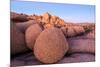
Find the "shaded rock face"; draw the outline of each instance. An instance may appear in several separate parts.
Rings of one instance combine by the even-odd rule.
[[[94,35],[94,31],[93,33],[92,31],[84,35],[70,38],[67,38],[69,44],[69,48],[70,50],[70,45],[72,47],[71,48],[75,50],[75,51],[72,50],[69,54],[68,52],[70,51],[68,51],[64,57],[59,61],[58,60],[57,64],[69,63],[73,63],[88,62],[95,62],[95,55],[92,51],[88,52],[87,53],[88,46],[89,48],[88,43],[85,43],[89,40],[89,42],[92,41],[90,42],[94,42],[95,37],[91,37],[91,34]],[[11,60],[11,65],[14,66],[18,66],[33,65],[42,65],[42,63],[38,61],[35,57],[32,52],[30,54],[29,52],[26,54],[21,54],[17,56]],[[86,44],[87,48],[83,48],[85,47],[82,48],[81,46],[81,50],[79,46],[75,46],[75,47],[71,45],[75,45],[76,42],[77,44],[78,40],[82,42],[79,42],[78,45],[82,45],[81,44],[84,46]],[[94,45],[96,44],[90,46],[94,48],[92,49],[95,49],[95,46]],[[83,52],[83,49],[87,49],[85,50]],[[71,43],[72,42],[74,43]],[[78,49],[80,50],[77,50]]]
[[[69,53],[81,52],[92,53],[94,54],[95,52],[95,40],[93,39],[69,39],[68,44],[69,42],[69,48],[70,46],[69,51]]]
[[[72,54],[68,57],[65,57],[60,61],[57,63],[72,63],[85,62],[94,62],[95,60],[95,56],[91,54],[85,53],[74,53],[76,54]]]
[[[28,48],[26,46],[25,37],[23,33],[14,25],[16,24],[11,23],[11,41],[10,39],[11,43],[11,54],[14,55],[20,53],[22,53],[28,51]]]
[[[84,53],[90,53],[95,54],[95,38],[94,34],[95,36],[94,29],[93,31],[86,33],[80,36],[73,37],[69,38],[67,38],[69,45],[69,51],[68,51],[70,54],[79,52]]]
[[[11,21],[16,22],[20,22],[18,21],[23,22],[28,21],[28,17],[27,19],[28,15],[24,14],[20,14],[13,12],[11,12],[10,17],[11,17]]]
[[[83,24],[79,24],[84,27],[85,31],[87,31],[87,32],[95,29],[95,24],[94,23],[90,24],[92,23],[87,23]]]
[[[29,27],[28,28],[25,33],[26,41],[28,48],[30,48],[32,50],[34,46],[35,42],[37,38],[40,34],[42,31],[42,27],[38,24],[34,24]]]
[[[45,29],[38,37],[34,46],[34,50],[33,48],[34,52],[34,53],[36,57],[40,62],[45,63],[54,63],[62,59],[65,54],[68,50],[68,44],[61,30],[57,28],[52,28],[48,29]]]
[[[85,33],[85,31],[83,27],[81,26],[72,25],[70,26],[66,25],[68,26],[62,27],[61,28],[61,29],[65,35],[67,37],[71,37],[79,35]]]
[[[29,20],[29,21],[21,23],[19,22],[20,23],[15,23],[16,25],[19,29],[19,30],[25,34],[26,29],[31,25],[38,23],[34,20]]]
[[[95,30],[93,30],[86,35],[86,36],[90,38],[94,38],[95,41]]]

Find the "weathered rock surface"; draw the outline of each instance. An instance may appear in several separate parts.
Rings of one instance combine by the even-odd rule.
[[[14,13],[16,12],[11,12],[10,16],[11,18],[12,23],[13,22],[17,22],[15,23],[19,22],[23,22],[28,21],[28,17],[27,19],[28,15],[24,14]]]
[[[95,40],[93,39],[70,39],[68,40],[69,46],[69,53],[82,52],[95,53]]]
[[[19,22],[20,23],[15,23],[16,25],[19,29],[20,31],[21,29],[21,32],[25,33],[26,30],[30,25],[38,23],[34,20],[29,20],[29,21],[21,23]]]
[[[45,29],[38,37],[34,46],[34,50],[33,48],[34,52],[34,53],[36,57],[40,62],[45,63],[55,63],[63,58],[63,57],[68,50],[69,46],[68,48],[68,44],[65,37],[64,36],[61,30],[57,28],[48,28],[50,29]]]
[[[69,53],[82,52],[91,53],[95,54],[95,38],[94,34],[95,36],[94,30],[86,34],[79,36],[70,38],[66,38],[68,39],[69,47]]]
[[[79,24],[67,23],[62,19],[60,17],[51,15],[47,12],[42,15],[39,16],[34,14],[32,15],[18,14],[17,14],[13,12],[11,14],[11,20],[13,21],[14,18],[15,20],[15,22],[21,22],[21,19],[23,22],[23,20],[27,21],[25,20],[34,20],[39,24],[41,24],[44,28],[44,29],[48,28],[53,27],[61,28],[63,30],[66,37],[71,37],[82,34],[83,33],[87,32],[95,28],[95,25],[93,24],[87,24],[89,23],[83,24]]]
[[[81,52],[79,53],[79,51],[78,52],[76,52],[75,53],[73,52],[73,53],[71,53],[71,55],[68,55],[66,54],[59,62],[56,63],[79,63],[79,62],[94,62],[95,61],[95,55],[94,54],[88,53],[86,52],[86,49],[85,52]],[[27,54],[21,54],[21,55],[19,55],[11,59],[11,64],[12,66],[21,66],[24,65],[25,66],[25,65],[42,65],[42,63],[40,62],[34,57],[32,52],[31,53],[27,53]],[[96,35],[92,31],[88,33],[80,36],[74,37],[73,38],[68,38],[69,41],[69,39],[72,40],[72,41],[75,40],[75,41],[81,39],[81,43],[85,43],[84,40],[86,40],[86,39],[89,40],[90,39],[90,41],[92,41],[92,39],[95,39],[94,35],[92,38],[91,35],[88,34],[91,33],[91,34]],[[75,43],[72,43],[71,45]],[[96,48],[94,47],[94,49]],[[75,39],[77,39],[75,40]],[[87,35],[88,35],[88,36]],[[82,40],[83,40],[83,41]],[[75,42],[76,43],[76,42]],[[83,48],[82,49],[83,49]],[[67,56],[66,55],[67,55]]]
[[[19,14],[17,13],[11,12],[11,21],[14,23],[16,23],[16,25],[11,25],[11,56],[13,54],[19,53],[12,58],[11,59],[11,64],[12,66],[27,65],[39,65],[45,63],[64,63],[68,63],[83,62],[90,62],[95,61],[95,24],[93,23],[66,23],[64,20],[57,16],[50,15],[49,13],[45,13],[45,14],[39,16],[34,14],[34,15]],[[28,48],[27,47],[28,47],[34,51],[33,45],[35,44],[35,40],[37,39],[36,35],[40,32],[36,32],[40,30],[40,28],[38,26],[39,25],[43,27],[42,31],[43,30],[50,29],[55,27],[56,28],[60,29],[60,31],[62,31],[65,36],[62,37],[56,33],[58,31],[54,31],[50,33],[50,30],[40,38],[39,37],[39,41],[37,43],[39,46],[34,50],[38,50],[35,52],[35,57],[33,53],[33,52],[29,53],[30,52],[27,52]],[[60,45],[60,47],[55,45],[58,44],[64,44],[64,40],[61,39],[63,38],[64,38],[66,37],[67,40],[69,45],[69,50],[66,48],[62,49],[63,46]],[[31,28],[28,32],[29,33],[31,33],[26,37],[30,37],[26,40],[29,40],[30,43],[26,46],[25,40],[25,36],[24,34],[28,28]],[[57,60],[54,60],[58,58],[61,58],[59,59],[58,60],[58,62],[56,62]],[[31,25],[36,25],[37,23],[37,26],[33,26],[31,27]],[[41,31],[39,35],[43,35],[41,33]],[[54,46],[51,48],[52,44]],[[66,53],[67,49],[69,51]],[[36,55],[36,53],[38,54],[38,57]],[[40,62],[41,57],[42,58],[41,62]],[[45,50],[44,47],[44,46],[46,46]],[[37,57],[38,59],[38,60],[35,58]],[[50,58],[54,58],[53,60]],[[48,36],[46,35],[47,33],[48,35]],[[41,53],[37,53],[38,52],[40,52]],[[39,58],[38,58],[40,56],[42,56]],[[46,60],[46,62],[43,61]],[[25,52],[27,53],[23,53],[24,52]],[[56,58],[53,57],[55,56]],[[43,58],[46,57],[45,59]],[[35,20],[35,24],[34,22]],[[60,34],[62,33],[58,33]],[[36,47],[38,46],[34,46]],[[48,59],[49,57],[49,61]],[[47,46],[48,45],[50,46]],[[41,49],[38,49],[39,48]]]
[[[80,35],[82,35],[95,29],[92,28],[95,28],[91,26],[93,25],[88,25],[87,28],[85,26],[76,24],[66,24],[66,25],[60,28],[63,32],[66,37],[74,37]]]
[[[34,65],[32,66],[37,65],[44,65],[44,64],[40,62],[34,57],[32,52],[28,53],[17,56],[11,60],[11,66],[31,66]],[[95,62],[95,55],[86,53],[74,53],[76,54],[72,54],[68,56],[64,56],[58,63],[57,61],[57,64],[68,63],[74,63],[87,62]]]
[[[25,37],[28,48],[31,48],[29,49],[33,50],[34,45],[37,38],[40,34],[42,31],[42,27],[38,24],[34,24],[29,27],[28,28],[25,33],[25,35],[26,39]]]
[[[26,46],[25,37],[23,33],[17,28],[15,24],[11,23],[11,41],[10,39],[11,43],[11,54],[14,55],[20,53],[22,53],[28,51],[28,48]]]
[[[67,57],[65,57],[60,61],[57,63],[74,63],[87,62],[94,62],[95,60],[95,56],[91,54],[85,53],[76,53],[74,54],[73,54]]]

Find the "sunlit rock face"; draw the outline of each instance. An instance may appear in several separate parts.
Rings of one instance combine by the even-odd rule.
[[[13,23],[16,25],[11,25],[11,53],[12,57],[14,53],[15,56],[12,58],[11,59],[11,64],[12,66],[27,65],[37,65],[45,63],[67,63],[84,62],[88,62],[95,61],[95,23],[73,23],[65,21],[61,18],[59,16],[55,16],[50,14],[47,12],[41,15],[37,15],[35,14],[31,15],[21,14],[11,12],[11,23]],[[54,30],[51,31],[52,28],[56,28],[58,29]],[[49,30],[43,33],[43,31],[47,30],[47,29]],[[65,43],[67,43],[68,47],[66,47]],[[35,48],[34,46],[35,44]],[[49,56],[49,60],[48,58]],[[57,58],[54,58],[55,57]],[[48,61],[45,61],[46,60]]]

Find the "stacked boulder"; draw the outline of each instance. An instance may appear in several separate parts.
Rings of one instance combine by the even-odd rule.
[[[64,23],[66,22],[62,19],[56,16],[52,16],[48,13],[43,14],[43,16],[33,15],[31,15],[19,14],[11,12],[11,24],[14,24],[12,25],[11,26],[11,55],[14,55],[25,52],[26,51],[33,51],[33,53],[35,57],[38,60],[43,63],[54,63],[61,62],[62,64],[64,56],[68,55],[71,56],[75,56],[70,54],[77,53],[92,53],[94,58],[95,51],[95,44],[93,39],[93,41],[89,40],[81,40],[74,39],[77,37],[82,35],[82,36],[94,36],[89,32],[94,31],[95,27],[94,26],[96,25],[86,24],[87,25],[83,24],[80,25],[76,24]],[[89,55],[85,55],[75,54],[76,59],[77,57],[77,56],[81,57],[87,56],[91,56]],[[93,58],[91,59],[90,57],[89,61],[91,61],[95,59]],[[68,62],[72,62],[68,60],[69,56],[66,61]],[[80,43],[84,41],[86,43]],[[79,59],[78,61],[83,61]],[[90,33],[87,35],[86,34],[86,33]],[[76,60],[75,58],[74,60]]]

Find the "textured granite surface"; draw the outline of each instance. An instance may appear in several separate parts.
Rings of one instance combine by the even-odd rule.
[[[61,63],[70,63],[85,62],[91,62],[95,61],[95,52],[91,51],[93,52],[89,51],[91,52],[87,51],[89,52],[85,51],[81,52],[80,50],[80,52],[76,50],[76,52],[73,52],[65,55],[64,58],[61,58],[63,59],[58,62],[56,62],[60,64]],[[21,54],[15,56],[11,58],[11,65],[12,67],[17,66],[21,66],[36,65],[44,65],[42,63],[37,60],[34,56],[32,51],[31,51],[29,52],[28,52]],[[91,31],[90,33],[75,37],[70,38],[66,39],[70,42],[68,43],[72,43],[70,44],[72,45],[78,42],[78,44],[80,44],[85,45],[83,44],[88,45],[87,41],[91,42],[90,46],[92,43],[93,47],[90,48],[95,48],[95,37],[94,32],[96,31]]]

